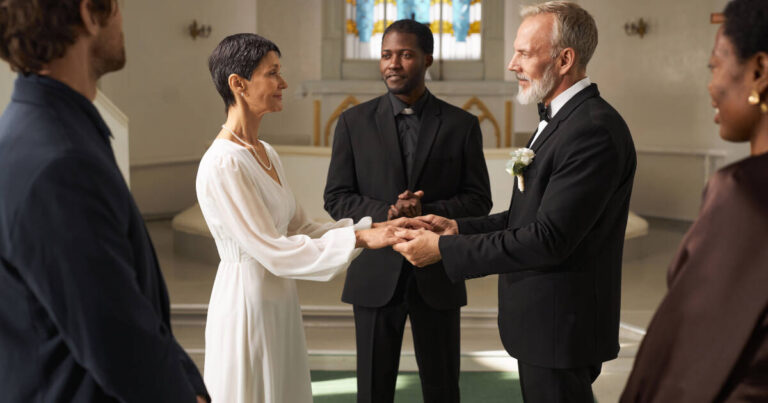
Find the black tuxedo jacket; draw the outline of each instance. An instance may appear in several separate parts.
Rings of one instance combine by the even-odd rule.
[[[398,195],[407,189],[425,191],[422,201],[423,214],[435,214],[455,218],[487,215],[491,208],[490,185],[482,147],[482,136],[477,118],[469,113],[429,95],[423,107],[412,177],[406,176],[390,100],[385,95],[346,110],[339,118],[334,136],[333,149],[325,192],[325,208],[334,219],[350,217],[356,220],[369,215],[376,222],[386,220],[389,206],[395,203]],[[405,258],[390,248],[378,250],[366,250],[350,265],[342,297],[344,302],[367,307],[381,307],[391,299]],[[419,291],[426,302],[436,309],[452,309],[466,304],[466,291],[463,281],[450,282],[439,262],[429,269],[415,271]]]
[[[6,402],[195,402],[195,395],[208,395],[195,364],[171,335],[168,294],[145,225],[115,161],[109,139],[111,133],[92,103],[71,88],[48,77],[18,76],[11,102],[0,119],[0,393]]]
[[[526,363],[551,368],[570,368],[599,363],[616,357],[619,349],[618,340],[622,251],[636,161],[635,151],[628,127],[618,113],[600,97],[594,84],[575,95],[553,118],[532,147],[537,155],[524,173],[525,190],[521,193],[515,186],[509,211],[478,219],[459,220],[459,236],[441,236],[439,246],[448,276],[455,281],[499,273],[499,327],[504,346],[511,355]]]

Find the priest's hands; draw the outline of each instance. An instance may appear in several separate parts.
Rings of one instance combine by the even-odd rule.
[[[398,195],[397,202],[389,207],[387,219],[390,220],[400,217],[413,217],[420,216],[422,213],[421,197],[422,199],[424,192],[420,190],[412,193],[409,189]]]
[[[420,268],[437,262],[442,259],[439,248],[439,239],[440,235],[434,232],[423,229],[416,230],[404,229],[399,229],[393,235],[407,241],[393,245],[393,249],[401,254],[413,265]]]

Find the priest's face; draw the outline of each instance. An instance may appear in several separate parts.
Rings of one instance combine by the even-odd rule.
[[[518,80],[519,88],[517,99],[521,104],[537,103],[547,101],[558,83],[559,78],[556,72],[556,60],[554,56],[552,38],[555,19],[554,15],[545,13],[528,17],[524,19],[519,29],[514,43],[515,51],[514,55],[508,66],[508,70],[514,72]]]
[[[752,90],[756,88],[755,77],[755,72],[758,68],[754,57],[743,61],[738,59],[736,50],[730,38],[724,35],[722,26],[717,33],[709,64],[711,72],[711,77],[708,87],[715,114],[714,119],[715,123],[720,125],[720,136],[725,140],[735,142],[749,141],[756,129],[761,118],[759,105],[752,105],[747,102]]]
[[[122,24],[122,16],[119,4],[116,0],[113,5],[114,9],[113,14],[106,19],[98,33],[92,42],[90,47],[92,71],[94,75],[98,78],[109,72],[117,71],[123,68],[126,62],[126,57]]]
[[[432,55],[425,54],[419,45],[417,36],[414,34],[391,31],[382,40],[380,67],[381,76],[390,92],[396,95],[410,95],[420,92],[425,85],[425,76],[427,68],[432,64]]]

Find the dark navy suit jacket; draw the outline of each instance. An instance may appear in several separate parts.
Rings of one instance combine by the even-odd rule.
[[[195,402],[195,395],[208,395],[194,363],[178,344],[170,331],[168,294],[144,223],[115,161],[109,140],[110,132],[92,102],[62,83],[38,75],[18,76],[11,102],[0,119],[0,397],[10,402]]]

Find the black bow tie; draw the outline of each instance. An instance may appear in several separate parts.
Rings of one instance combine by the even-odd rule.
[[[538,113],[540,118],[540,121],[546,121],[548,122],[550,118],[550,112],[551,110],[549,106],[545,106],[542,102],[537,104],[538,109]]]

